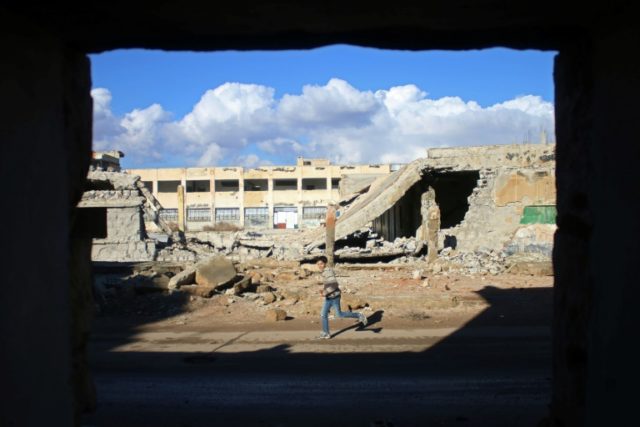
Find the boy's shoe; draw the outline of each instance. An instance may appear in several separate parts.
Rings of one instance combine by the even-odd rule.
[[[331,335],[324,332],[323,332],[314,338],[317,339],[330,339],[331,337]]]
[[[362,313],[359,313],[359,320],[362,325],[365,326],[367,325],[368,321],[367,317]]]

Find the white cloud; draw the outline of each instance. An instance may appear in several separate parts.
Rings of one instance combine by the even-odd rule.
[[[257,143],[257,147],[263,152],[275,155],[279,153],[287,152],[292,153],[302,153],[304,150],[304,146],[300,143],[296,141],[291,139],[281,138],[272,139],[263,141]]]
[[[170,156],[186,166],[193,165],[241,164],[250,167],[267,164],[271,159],[276,163],[291,163],[297,155],[331,158],[336,163],[367,162],[406,162],[423,155],[427,147],[496,144],[520,142],[528,135],[534,141],[542,128],[553,135],[554,123],[553,105],[537,96],[525,95],[485,108],[474,101],[465,101],[458,97],[429,98],[427,93],[413,84],[375,91],[360,91],[341,79],[333,79],[323,86],[305,86],[299,95],[288,94],[276,100],[274,88],[251,84],[227,83],[206,92],[189,113],[179,120],[171,120],[170,115],[158,104],[131,112],[120,118],[114,116],[110,109],[111,95],[107,89],[94,89],[94,145],[96,149],[117,148],[149,166],[153,166],[153,160]]]

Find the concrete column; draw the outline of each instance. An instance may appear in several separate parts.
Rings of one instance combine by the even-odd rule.
[[[244,183],[244,170],[240,167],[239,182],[239,221],[240,227],[244,227],[244,202],[245,198]]]
[[[215,199],[215,174],[214,169],[210,169],[210,200],[211,216],[211,220],[210,224],[214,225],[215,221],[215,204],[216,206]]]
[[[328,175],[326,179],[327,190],[327,194],[326,197],[327,201],[331,201],[332,199],[332,185],[331,168],[327,166]]]
[[[178,210],[178,227],[181,232],[184,232],[186,227],[185,226],[185,195],[184,186],[180,185],[177,188]]]
[[[335,262],[334,261],[335,234],[336,216],[336,211],[334,205],[329,205],[327,209],[326,219],[325,223],[326,229],[326,235],[325,252],[327,259],[327,267],[334,267]]]
[[[436,202],[436,195],[433,188],[429,187],[427,191],[421,195],[421,213],[422,219],[420,240],[427,243],[428,251],[428,256],[427,261],[431,263],[437,259],[438,241],[438,236],[440,228],[440,209]]]
[[[270,170],[268,180],[268,193],[267,197],[268,215],[268,228],[273,228],[274,214],[273,215],[274,199],[274,183],[272,175],[272,171]]]

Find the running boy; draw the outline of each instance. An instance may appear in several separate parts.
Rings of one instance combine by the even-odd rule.
[[[331,335],[329,331],[328,316],[330,310],[333,306],[337,317],[357,318],[361,322],[363,326],[367,326],[367,319],[365,315],[361,313],[347,312],[343,312],[340,307],[341,293],[333,268],[327,268],[327,257],[321,256],[317,263],[318,268],[322,275],[323,281],[323,288],[320,292],[325,298],[321,312],[322,332],[317,338],[322,339],[330,339]]]

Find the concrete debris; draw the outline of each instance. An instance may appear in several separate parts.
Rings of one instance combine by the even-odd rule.
[[[264,303],[265,304],[269,304],[274,303],[277,299],[276,295],[270,292],[266,292],[261,295],[262,300]]]
[[[233,286],[232,290],[234,295],[239,295],[246,291],[250,289],[252,284],[251,281],[251,277],[249,276],[245,276],[244,278],[235,284]]]
[[[168,285],[168,289],[179,289],[181,286],[193,284],[195,282],[196,268],[194,267],[189,267],[181,272],[173,276],[169,281]]]
[[[200,286],[207,286],[215,288],[219,287],[223,287],[233,282],[237,276],[237,272],[232,262],[226,258],[218,256],[214,256],[204,261],[202,261],[196,265],[195,282]]]
[[[286,320],[287,316],[287,312],[281,309],[271,309],[266,312],[265,317],[267,321],[271,322],[282,321]]]

